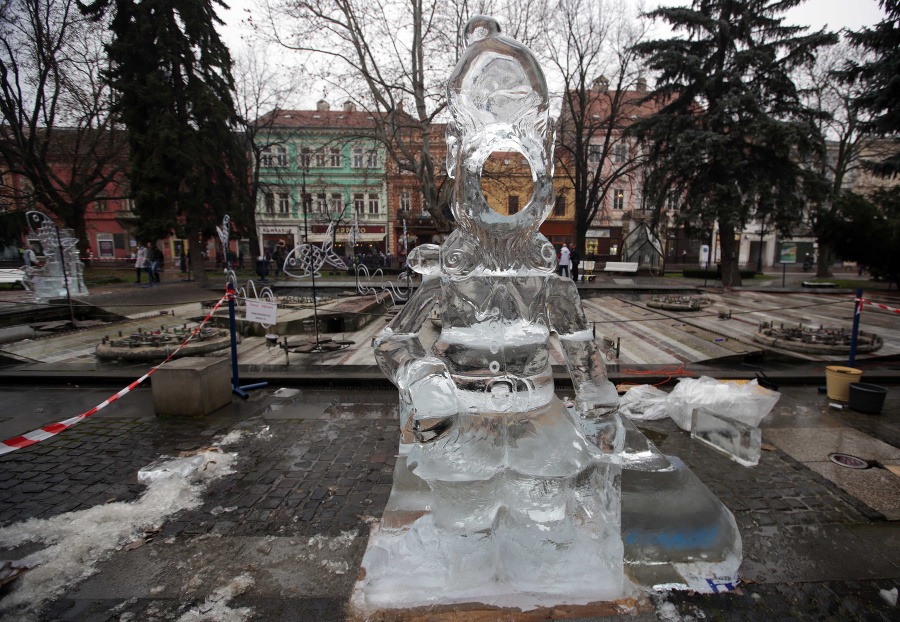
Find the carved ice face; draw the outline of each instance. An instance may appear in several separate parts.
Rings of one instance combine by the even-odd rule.
[[[477,16],[471,19],[465,29],[467,47],[448,83],[448,99],[452,120],[448,128],[448,173],[454,180],[455,193],[452,208],[458,224],[467,233],[489,238],[532,237],[551,209],[553,202],[552,174],[553,134],[549,128],[549,101],[545,78],[533,54],[518,41],[501,35],[498,23],[490,17]],[[534,191],[525,208],[510,217],[491,210],[481,191],[481,179],[483,164],[494,151],[515,151],[522,154],[531,167]]]

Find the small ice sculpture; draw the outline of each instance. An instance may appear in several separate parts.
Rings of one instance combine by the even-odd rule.
[[[389,531],[386,524],[366,556],[365,600],[370,608],[473,601],[524,607],[615,599],[625,593],[620,523],[619,459],[625,435],[616,408],[618,399],[584,314],[574,281],[555,275],[556,252],[538,229],[555,202],[552,184],[554,136],[551,132],[546,81],[531,51],[515,40],[502,35],[495,19],[476,16],[465,27],[466,48],[451,77],[448,88],[449,111],[447,170],[454,183],[453,213],[458,227],[442,246],[422,245],[412,251],[407,264],[423,276],[423,283],[392,324],[375,339],[376,361],[399,388],[401,400],[401,455],[414,476],[428,484],[431,512]],[[497,214],[487,203],[481,189],[482,166],[493,151],[519,152],[531,166],[534,191],[526,207],[514,215]],[[574,413],[555,396],[548,342],[555,331],[562,346],[577,398]],[[442,329],[428,350],[419,332],[437,306]],[[590,420],[597,444],[586,439],[580,419]]]
[[[61,229],[45,214],[35,211],[29,211],[26,215],[27,221],[31,234],[40,241],[44,257],[44,264],[39,267],[32,267],[27,270],[26,286],[38,300],[67,296],[67,282],[69,294],[87,294],[88,291],[84,283],[83,264],[79,259],[77,247],[78,239],[70,229]]]

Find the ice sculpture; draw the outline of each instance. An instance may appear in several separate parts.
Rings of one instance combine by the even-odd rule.
[[[633,543],[626,549],[622,537],[621,485],[624,465],[647,473],[631,494],[644,498],[643,483],[657,472],[674,474],[680,488],[694,486],[632,426],[628,428],[617,412],[618,399],[571,279],[555,276],[556,250],[538,231],[555,202],[552,184],[554,136],[550,126],[547,86],[533,54],[518,41],[502,35],[495,19],[481,16],[471,19],[465,29],[466,48],[451,77],[448,92],[447,170],[454,183],[452,210],[458,227],[442,245],[420,245],[408,256],[408,264],[424,281],[394,321],[374,341],[377,362],[399,389],[401,440],[393,490],[381,524],[371,535],[352,605],[361,611],[465,602],[524,608],[615,600],[635,589],[625,575],[626,550],[639,565],[660,563],[660,547],[649,533],[658,527],[654,520],[633,519]],[[521,153],[531,167],[534,191],[524,210],[511,215],[496,213],[487,203],[481,189],[482,166],[494,151]],[[551,333],[557,334],[575,392],[575,407],[569,408],[555,395],[550,348]],[[430,320],[435,307],[441,322],[436,336]],[[726,523],[715,538],[729,540]],[[650,582],[670,574],[649,571]]]
[[[39,267],[32,267],[27,270],[26,288],[32,292],[36,299],[41,300],[67,296],[67,282],[69,294],[88,294],[83,275],[83,264],[79,259],[77,247],[78,239],[70,229],[61,229],[45,214],[35,211],[29,211],[26,215],[30,231],[40,242],[45,262]]]

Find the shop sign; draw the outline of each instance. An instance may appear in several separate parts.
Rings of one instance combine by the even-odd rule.
[[[385,234],[385,229],[384,225],[360,225],[358,230],[360,234]],[[327,233],[328,225],[310,225],[310,233],[318,234]],[[353,224],[346,225],[336,226],[335,231],[336,235],[348,235]]]
[[[611,238],[610,229],[588,229],[586,233],[586,238]]]

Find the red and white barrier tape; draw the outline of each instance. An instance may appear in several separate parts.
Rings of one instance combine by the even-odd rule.
[[[153,374],[157,369],[170,360],[198,333],[227,298],[227,294],[217,302],[209,313],[203,320],[178,347],[163,361],[126,387],[91,409],[77,416],[55,423],[47,425],[22,435],[0,442],[0,456],[34,444],[52,437],[84,420],[117,400],[133,390]]]
[[[863,304],[871,305],[884,310],[895,313],[900,313],[900,309],[894,308],[878,303],[876,303],[866,299],[856,299]]]

